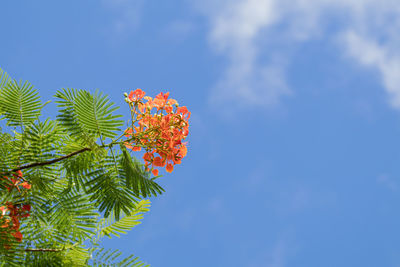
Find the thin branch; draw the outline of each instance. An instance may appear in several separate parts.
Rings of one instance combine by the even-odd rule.
[[[37,162],[21,166],[17,168],[11,170],[11,172],[15,172],[21,170],[35,167],[49,165],[63,160],[71,157],[78,154],[91,150],[90,148],[83,148],[79,150],[63,156],[58,158],[47,161],[41,162]]]
[[[24,250],[27,252],[59,252],[65,250],[63,249],[48,249],[32,248],[28,248]]]
[[[6,173],[12,173],[21,170],[36,167],[41,166],[50,165],[54,163],[58,162],[76,155],[84,152],[92,150],[91,148],[83,148],[79,150],[66,155],[62,156],[58,158],[42,162],[38,162],[32,163],[15,168],[8,172]],[[113,145],[124,143],[122,142],[112,142],[109,144],[105,144],[98,146],[102,148],[107,147],[111,148]]]
[[[61,249],[42,248],[26,248],[25,251],[28,252],[58,252],[73,248],[81,243],[78,242],[74,244],[67,247],[65,247]]]

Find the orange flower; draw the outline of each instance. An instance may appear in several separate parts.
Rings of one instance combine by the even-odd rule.
[[[2,206],[1,205],[0,210],[2,214],[0,215],[4,216],[7,210],[8,209],[4,206]]]
[[[145,92],[140,89],[136,89],[135,91],[131,91],[128,97],[130,101],[135,102],[133,101],[137,101],[143,98],[145,94]]]
[[[173,109],[173,107],[171,106],[167,106],[166,105],[165,110],[167,113],[172,113]]]
[[[125,130],[125,137],[127,137],[131,136],[133,132],[132,128],[127,128],[129,129]]]
[[[158,110],[163,108],[166,104],[168,99],[169,93],[170,92],[165,93],[165,94],[161,92],[161,93],[157,95],[155,99],[153,101],[154,106],[157,107]]]
[[[184,144],[182,145],[181,146],[180,151],[180,155],[183,157],[185,157],[187,153],[187,148],[185,144]]]
[[[153,161],[153,165],[159,167],[163,167],[165,164],[160,157],[155,157]]]
[[[167,102],[168,105],[178,105],[178,102],[174,99],[169,99]]]
[[[16,231],[16,232],[12,234],[18,242],[21,242],[23,237],[22,233],[18,231]]]
[[[31,185],[29,183],[25,182],[24,182],[20,184],[22,185],[20,186],[22,186],[26,189],[31,189]]]
[[[4,206],[0,206],[0,218],[2,222],[0,228],[6,228],[5,230],[13,236],[19,242],[21,242],[23,237],[19,229],[21,225],[20,219],[30,216],[29,211],[30,213],[31,207],[29,204],[15,204],[11,202],[6,202]],[[15,178],[11,178],[4,176],[3,178],[9,181],[13,185],[7,188],[10,192],[14,187],[21,193],[20,186],[26,189],[30,189],[31,185],[21,177],[23,176],[22,171],[20,170],[11,175]],[[8,244],[3,246],[7,249],[12,248]]]
[[[154,169],[153,168],[152,173],[154,176],[158,176],[159,171],[157,170],[159,169]]]
[[[148,153],[148,152],[144,154],[143,158],[145,161],[149,161],[149,163],[152,159],[154,155],[152,153]]]
[[[130,144],[126,142],[124,143],[125,147],[126,147],[130,149],[133,149],[133,146]]]
[[[137,89],[133,92],[134,94],[137,98],[137,99],[141,99],[145,96],[145,92],[138,88],[139,89]]]
[[[168,163],[166,167],[166,171],[170,173],[172,172],[174,167],[173,166],[172,164]]]
[[[174,163],[175,164],[181,164],[181,158],[174,158],[172,159]]]
[[[175,99],[168,99],[169,93],[160,93],[154,99],[145,95],[143,91],[139,89],[129,94],[129,101],[135,101],[135,105],[130,105],[134,131],[129,128],[125,131],[125,135],[128,139],[130,143],[125,143],[126,147],[138,152],[140,147],[143,147],[146,151],[143,156],[145,163],[146,171],[153,170],[154,167],[162,167],[166,166],[167,172],[172,172],[174,165],[180,164],[182,159],[186,156],[187,152],[186,143],[182,143],[189,133],[189,123],[190,113],[185,106],[179,108],[178,103]],[[154,107],[158,111],[154,114],[150,113]]]

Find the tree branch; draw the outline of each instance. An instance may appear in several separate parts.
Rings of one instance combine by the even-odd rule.
[[[48,249],[32,248],[28,248],[24,250],[27,252],[59,252],[64,250],[62,249]]]
[[[65,247],[61,249],[44,248],[27,248],[26,247],[25,252],[58,252],[73,248],[74,247],[80,244],[78,242],[74,244],[67,247]]]
[[[42,162],[37,162],[24,165],[13,169],[9,172],[6,173],[10,173],[25,169],[41,166],[50,165],[54,163],[58,162],[76,155],[84,152],[92,150],[91,148],[83,148],[79,150],[66,155],[62,156],[58,158]],[[109,144],[105,144],[98,147],[100,147],[104,148],[105,147],[111,147],[117,144],[123,143],[125,142],[112,142]]]
[[[37,162],[21,166],[17,168],[11,170],[11,172],[15,172],[21,170],[35,167],[49,165],[63,160],[69,158],[73,156],[81,153],[87,151],[92,150],[89,148],[84,148],[79,150],[63,156],[58,158],[47,161],[41,162]]]

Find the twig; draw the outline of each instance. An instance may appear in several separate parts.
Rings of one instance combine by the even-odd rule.
[[[11,172],[15,172],[21,170],[35,167],[49,165],[63,160],[69,158],[73,156],[81,153],[87,151],[92,150],[89,148],[84,148],[79,150],[63,156],[58,158],[47,161],[41,162],[37,162],[21,166],[17,168],[11,170]]]
[[[44,249],[36,248],[28,248],[24,250],[27,252],[59,252],[64,250],[62,249],[46,249],[42,248]]]

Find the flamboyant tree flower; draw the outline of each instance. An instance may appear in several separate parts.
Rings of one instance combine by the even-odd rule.
[[[0,206],[0,230],[4,231],[12,236],[19,242],[21,242],[23,238],[22,234],[19,230],[20,226],[20,220],[23,218],[29,217],[30,215],[31,206],[28,204],[17,204],[10,202],[6,202],[4,206]],[[22,172],[20,170],[13,174],[12,173],[13,179],[6,176],[2,177],[9,182],[10,186],[7,187],[7,189],[10,193],[14,188],[20,192],[25,189],[30,189],[31,185],[26,181],[23,178]],[[9,244],[5,244],[5,248],[10,248]]]
[[[189,134],[189,123],[190,113],[186,106],[179,106],[178,102],[174,99],[169,98],[169,93],[160,93],[154,99],[146,95],[140,88],[127,94],[125,100],[129,105],[131,110],[132,120],[131,126],[125,130],[125,137],[127,137],[125,144],[126,147],[134,151],[139,151],[143,148],[145,151],[143,157],[147,171],[151,170],[154,176],[158,176],[158,169],[155,167],[165,167],[167,172],[172,172],[175,164],[180,164],[182,159],[187,155],[187,143],[183,142]]]
[[[31,185],[26,181],[23,178],[22,172],[19,170],[14,174],[12,174],[13,178],[10,178],[6,176],[2,177],[9,182],[10,186],[6,187],[9,192],[13,190],[14,188],[21,192],[21,188],[19,187],[22,187],[26,189],[30,189],[31,187]]]

